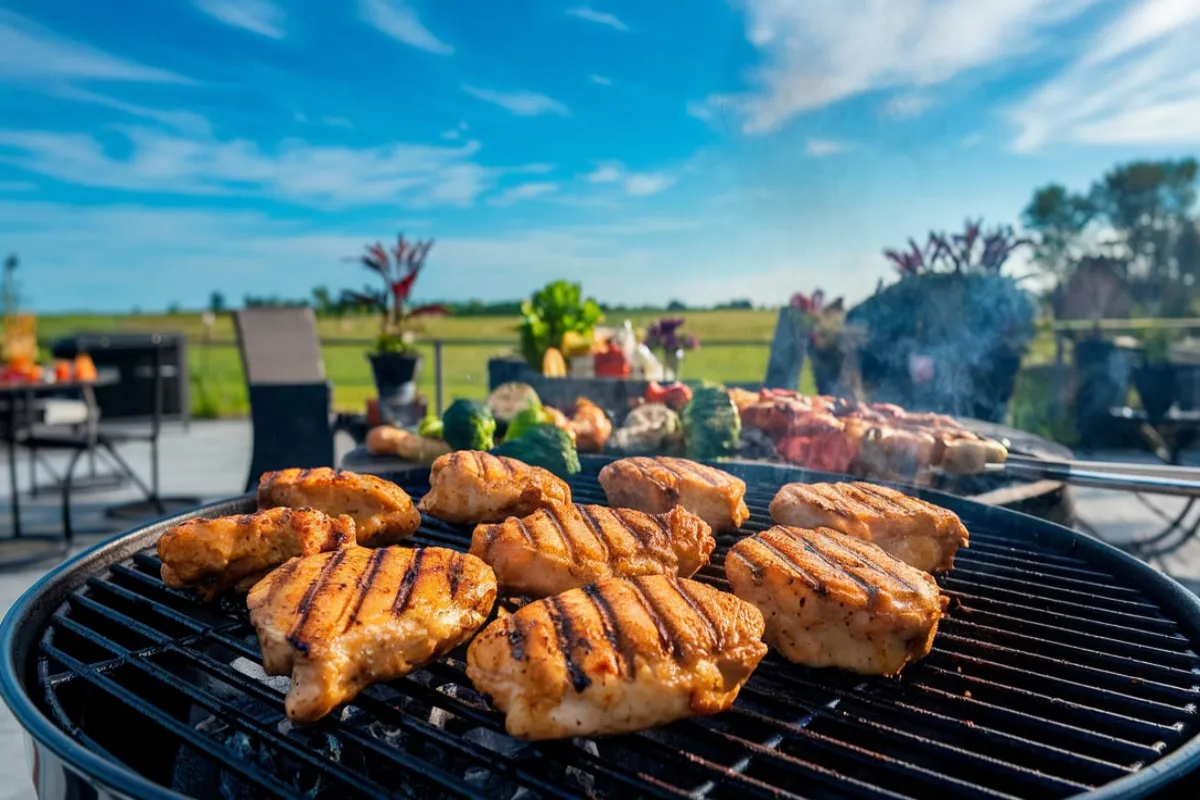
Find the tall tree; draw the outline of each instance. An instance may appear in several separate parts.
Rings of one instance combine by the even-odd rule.
[[[1058,280],[1065,280],[1069,275],[1074,263],[1085,254],[1082,242],[1084,231],[1095,216],[1095,210],[1089,198],[1071,193],[1062,185],[1050,184],[1035,191],[1033,197],[1022,214],[1022,223],[1026,229],[1035,233],[1033,252],[1033,262]]]

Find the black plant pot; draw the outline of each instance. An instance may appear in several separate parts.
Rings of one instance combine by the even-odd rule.
[[[381,353],[368,353],[368,355],[380,401],[381,410],[384,406],[401,406],[413,403],[416,398],[416,383],[419,378],[424,357],[416,354],[389,352]]]
[[[843,355],[839,352],[829,352],[813,349],[809,352],[814,379],[819,395],[836,396],[840,394],[840,380],[843,361]]]
[[[1142,403],[1143,408],[1151,420],[1160,420],[1164,418],[1175,401],[1177,393],[1176,368],[1169,364],[1151,364],[1138,367],[1133,373],[1133,381]]]

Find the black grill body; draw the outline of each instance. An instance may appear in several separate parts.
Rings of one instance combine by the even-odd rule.
[[[4,661],[0,690],[31,737],[35,778],[46,797],[452,797],[927,798],[1200,797],[1189,775],[1200,762],[1200,656],[1200,601],[1173,581],[1101,542],[1037,519],[926,491],[920,494],[959,513],[971,532],[971,548],[960,552],[955,570],[938,580],[953,600],[931,654],[894,680],[793,666],[773,652],[761,663],[731,711],[629,736],[536,743],[518,743],[503,734],[503,719],[473,690],[464,673],[463,649],[400,680],[370,688],[351,704],[311,728],[294,728],[283,715],[284,680],[261,673],[257,642],[240,598],[208,606],[161,583],[152,547],[171,519],[97,547],[45,578],[14,606],[0,632]],[[770,526],[766,508],[779,484],[829,477],[793,468],[739,465],[730,469],[747,480],[751,532]],[[471,531],[426,518],[415,543],[466,549]],[[605,502],[595,476],[605,460],[591,457],[571,483],[577,502]],[[724,589],[723,557],[737,537],[722,537],[712,563],[698,578]],[[390,476],[416,497],[428,489],[427,468]],[[241,513],[254,507],[249,496],[201,509],[204,515]]]

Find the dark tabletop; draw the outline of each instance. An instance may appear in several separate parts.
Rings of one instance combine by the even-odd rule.
[[[112,385],[118,382],[119,376],[115,371],[103,371],[98,374],[96,379],[88,381],[61,381],[50,383],[28,381],[16,382],[0,382],[0,396],[32,395],[40,395],[51,394],[64,391],[78,390],[89,387]]]

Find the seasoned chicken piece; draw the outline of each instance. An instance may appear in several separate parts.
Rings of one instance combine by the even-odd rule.
[[[813,667],[838,667],[864,674],[892,675],[929,652],[948,599],[940,593],[934,578],[897,560],[873,544],[827,529],[806,529],[778,526],[739,541],[728,553],[725,563],[727,576],[737,596],[754,604],[766,619],[765,640],[793,662]]]
[[[332,518],[317,510],[277,508],[255,513],[214,518],[195,518],[170,528],[160,538],[157,545],[158,556],[162,562],[161,577],[167,585],[176,588],[196,586],[207,601],[229,588],[244,588],[245,579],[257,576],[295,556],[314,554],[350,546],[355,543],[355,523],[348,515]]]
[[[735,530],[750,516],[744,498],[746,487],[744,482],[720,470],[684,459],[659,456],[654,458],[636,457],[621,459],[607,465],[599,472],[599,481],[603,487],[610,505],[632,508],[654,514],[665,513],[678,504],[710,524],[715,534]]]
[[[355,519],[358,544],[370,547],[383,546],[396,543],[411,536],[420,525],[420,516],[408,494],[396,484],[378,477],[324,467],[311,469],[295,468],[266,473],[260,478],[257,496],[260,509],[276,507],[311,507],[332,515],[347,514]]]
[[[623,733],[645,729],[690,716],[715,714],[728,708],[768,648],[761,641],[764,625],[761,613],[749,603],[700,583],[661,575],[632,578],[614,578],[531,603],[516,613],[491,623],[469,647],[467,672],[476,688],[506,715],[506,732],[520,739],[543,739]]]
[[[635,510],[592,505],[568,504],[537,511],[524,518],[512,517],[500,524],[480,525],[475,529],[470,551],[493,567],[501,587],[514,593],[542,597],[591,584],[607,578],[659,574],[689,577],[707,563],[715,545],[708,523],[678,506],[658,517]]]
[[[770,514],[776,523],[805,528],[826,527],[874,543],[906,564],[929,573],[951,569],[958,547],[968,547],[968,531],[953,512],[886,487],[864,482],[847,483],[787,484],[780,489],[770,504]]]
[[[443,455],[432,464],[430,479],[430,490],[419,503],[420,509],[440,519],[456,524],[500,522],[511,516],[526,516],[538,509],[571,502],[569,485],[545,469],[531,466],[514,459],[496,456],[480,451],[463,451]]]
[[[495,601],[496,583],[491,569],[477,558],[448,549],[391,547],[372,549],[354,548],[290,560],[253,587],[246,602],[262,649],[264,670],[270,675],[291,675],[291,686],[284,705],[289,719],[303,724],[316,721],[372,683],[398,678],[453,649],[471,636],[487,618]]]

